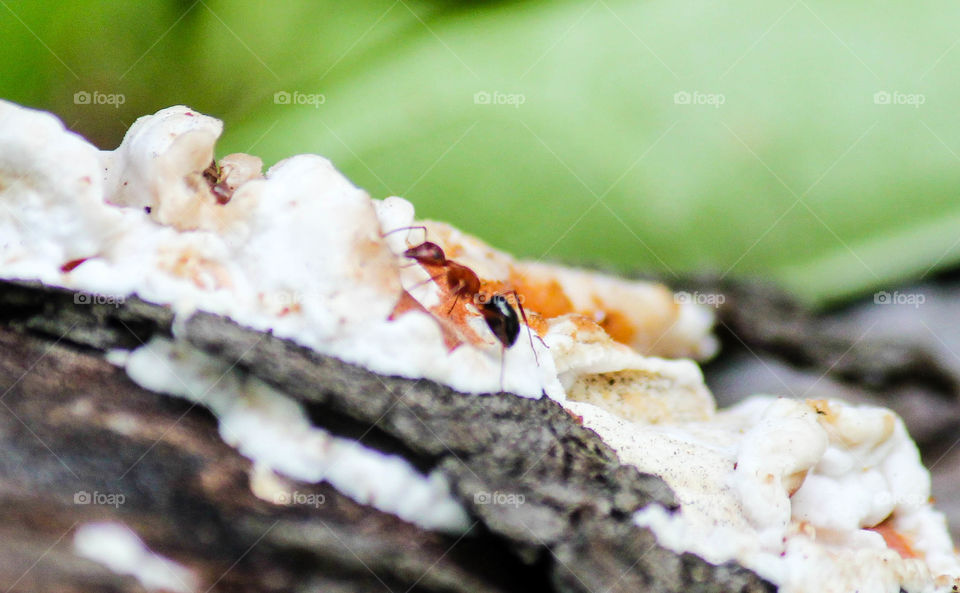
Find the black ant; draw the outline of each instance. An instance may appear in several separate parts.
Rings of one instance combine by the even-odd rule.
[[[538,365],[539,361],[533,343],[533,339],[526,314],[518,294],[515,290],[503,291],[488,297],[481,292],[482,284],[478,276],[472,269],[447,258],[442,248],[434,243],[426,241],[405,250],[404,255],[422,265],[443,268],[443,272],[429,279],[434,280],[445,275],[447,284],[456,297],[450,308],[451,312],[461,296],[470,298],[480,305],[479,309],[488,327],[502,345],[502,359],[506,349],[515,344],[520,333],[520,318],[526,324],[531,347]],[[420,226],[395,228],[386,235],[401,230],[422,229],[426,234],[426,227]],[[519,317],[505,295],[513,295],[520,313]]]

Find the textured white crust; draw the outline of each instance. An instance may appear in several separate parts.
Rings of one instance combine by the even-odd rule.
[[[572,385],[587,366],[565,363],[564,378],[559,378],[554,357],[541,340],[521,339],[505,353],[474,306],[465,324],[480,338],[451,350],[434,315],[412,310],[388,321],[405,287],[427,308],[437,303],[436,287],[424,270],[401,255],[406,246],[424,240],[420,230],[383,235],[392,229],[418,224],[411,205],[398,197],[379,202],[351,184],[325,158],[303,154],[282,161],[261,176],[258,158],[235,154],[221,161],[223,176],[232,193],[228,202],[220,205],[205,176],[223,123],[179,105],[136,120],[118,150],[101,152],[67,131],[53,116],[0,101],[0,191],[0,223],[5,243],[0,251],[0,276],[32,279],[120,299],[135,293],[146,300],[172,306],[181,318],[198,309],[222,314],[380,373],[434,379],[468,394],[504,390],[524,396],[565,399],[563,382]],[[510,266],[532,277],[556,279],[579,309],[593,309],[600,294],[635,324],[634,346],[659,342],[663,355],[704,355],[713,350],[709,312],[692,304],[678,304],[663,286],[519,261],[445,225],[427,222],[430,238],[457,249],[457,258],[488,280],[506,280]],[[639,354],[621,355],[626,349],[604,348],[607,367],[620,365],[620,370],[644,370],[648,365]],[[683,375],[669,380],[687,384],[690,373],[678,365],[673,368]],[[66,273],[60,267],[83,258],[89,258]]]
[[[943,516],[932,508],[929,498],[929,476],[900,419],[888,410],[829,401],[801,401],[757,395],[707,421],[656,426],[635,424],[588,403],[568,401],[564,405],[617,450],[622,461],[664,478],[676,493],[682,509],[673,515],[657,505],[638,511],[634,521],[653,530],[661,544],[677,551],[692,551],[717,564],[735,559],[780,586],[782,593],[870,591],[899,593],[901,587],[909,592],[950,591],[960,577],[960,563],[953,549]],[[868,530],[889,517],[890,526],[907,539],[919,558],[902,558],[876,531]]]

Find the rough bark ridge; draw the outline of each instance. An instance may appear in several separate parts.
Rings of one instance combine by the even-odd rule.
[[[0,581],[11,591],[140,591],[135,579],[117,575],[72,553],[73,530],[89,521],[118,520],[135,530],[151,549],[197,571],[201,591],[573,591],[591,593],[622,591],[773,591],[772,586],[738,565],[713,566],[692,555],[676,555],[658,546],[652,534],[631,524],[630,513],[649,502],[674,505],[672,494],[660,480],[619,464],[613,451],[554,402],[500,394],[465,396],[433,382],[382,376],[209,314],[196,314],[177,332],[192,344],[267,381],[304,403],[316,424],[370,446],[402,455],[422,469],[440,467],[476,521],[469,535],[461,537],[431,533],[346,498],[328,486],[290,482],[291,489],[325,496],[323,504],[281,507],[257,499],[249,490],[250,463],[221,441],[214,420],[203,408],[141,389],[102,358],[108,348],[137,346],[155,333],[171,335],[170,311],[132,298],[119,306],[77,303],[75,293],[32,284],[0,282],[0,448],[0,504],[6,511],[0,518]],[[123,495],[122,505],[77,503],[78,494]]]

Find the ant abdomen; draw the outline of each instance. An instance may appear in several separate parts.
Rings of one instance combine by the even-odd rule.
[[[507,299],[501,295],[494,295],[482,304],[481,311],[488,326],[492,332],[503,345],[508,348],[515,344],[520,331],[520,321],[518,315]]]

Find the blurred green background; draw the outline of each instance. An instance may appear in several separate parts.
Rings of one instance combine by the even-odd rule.
[[[102,148],[114,148],[135,118],[172,104],[184,104],[226,120],[218,153],[252,152],[269,164],[302,151],[322,154],[376,198],[399,194],[415,202],[420,216],[447,220],[509,251],[528,257],[600,264],[666,276],[708,271],[731,276],[758,276],[775,280],[813,304],[828,304],[928,275],[960,262],[960,76],[960,4],[943,0],[923,3],[804,0],[780,2],[748,1],[442,2],[399,0],[251,2],[204,1],[4,0],[0,3],[0,97],[53,112]]]

